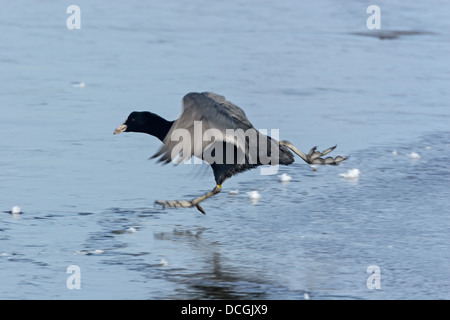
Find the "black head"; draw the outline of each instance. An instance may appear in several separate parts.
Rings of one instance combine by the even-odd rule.
[[[157,137],[161,140],[163,140],[170,128],[173,122],[170,122],[153,113],[145,111],[140,112],[135,111],[130,114],[125,122],[115,129],[114,135],[124,132],[138,132],[150,134]]]
[[[124,132],[144,132],[148,131],[148,127],[152,125],[152,116],[157,116],[149,112],[137,112],[135,111],[130,114],[125,122],[118,127],[114,132],[114,134],[118,134]]]

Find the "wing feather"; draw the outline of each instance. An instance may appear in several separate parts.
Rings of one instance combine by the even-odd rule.
[[[196,93],[192,92],[184,96],[182,102],[183,110],[179,118],[175,122],[164,140],[163,145],[153,157],[154,158],[160,157],[159,161],[167,163],[171,162],[176,158],[175,163],[180,163],[185,160],[189,159],[194,155],[200,158],[205,148],[211,145],[211,141],[203,141],[204,133],[211,128],[219,131],[209,131],[219,140],[234,144],[245,153],[245,144],[240,143],[241,140],[233,136],[227,135],[227,129],[242,129],[244,132],[249,129],[254,129],[253,125],[250,123],[242,109],[225,99],[225,97],[211,92]],[[183,135],[183,139],[178,138]],[[178,152],[181,148],[183,152]],[[220,133],[222,137],[220,140]]]

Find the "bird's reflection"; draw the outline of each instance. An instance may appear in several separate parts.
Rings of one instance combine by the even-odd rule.
[[[266,294],[263,283],[255,279],[251,279],[247,276],[241,275],[240,272],[225,268],[222,263],[222,257],[220,253],[214,252],[210,258],[210,270],[198,273],[188,274],[176,280],[187,286],[186,292],[182,292],[175,298],[204,299],[222,299],[226,300],[247,299],[266,299]]]
[[[219,249],[217,243],[209,243],[205,245],[201,236],[207,228],[198,228],[182,230],[178,228],[170,232],[161,232],[155,234],[155,239],[187,243],[201,249],[202,253],[206,253],[206,257],[198,263],[203,262],[204,267],[200,270],[196,269],[191,271],[186,268],[179,268],[165,269],[165,276],[168,280],[180,285],[176,290],[177,294],[166,298],[173,299],[263,299],[267,298],[265,287],[269,286],[260,277],[256,278],[235,267],[229,266],[227,259],[216,249]]]

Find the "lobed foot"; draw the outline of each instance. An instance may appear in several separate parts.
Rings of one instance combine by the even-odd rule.
[[[317,151],[317,147],[313,147],[308,154],[306,154],[300,150],[288,141],[280,141],[280,144],[286,146],[299,156],[306,162],[309,164],[323,164],[336,165],[343,161],[347,159],[347,157],[342,156],[321,158],[321,157],[326,155],[332,151],[337,147],[335,146],[327,149],[322,152]]]
[[[154,204],[159,205],[160,205],[164,208],[172,207],[179,208],[183,208],[196,207],[201,213],[206,214],[205,210],[200,206],[200,204],[193,202],[195,201],[181,200],[158,200],[154,202]]]
[[[310,164],[325,164],[336,165],[345,160],[346,160],[346,157],[342,156],[338,156],[334,158],[332,157],[320,158],[325,155],[326,155],[332,151],[337,147],[335,146],[322,151],[324,152],[316,151],[318,147],[313,147],[308,154],[305,161]]]
[[[171,200],[155,201],[155,204],[162,205],[164,209],[165,208],[170,207],[181,207],[186,208],[195,206],[198,210],[204,214],[206,214],[205,210],[201,207],[199,203],[207,199],[220,192],[221,190],[221,185],[217,185],[212,191],[207,192],[207,193],[196,198],[191,201],[183,200]]]

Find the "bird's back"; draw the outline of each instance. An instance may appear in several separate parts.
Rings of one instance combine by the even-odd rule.
[[[195,108],[199,112],[203,113],[205,118],[208,116],[215,118],[219,128],[222,123],[228,125],[227,129],[235,129],[240,128],[246,130],[253,127],[243,110],[229,101],[224,96],[211,92],[207,92],[199,93],[193,92],[185,95],[183,99],[183,106],[185,111],[191,108]]]
[[[164,144],[155,157],[161,156],[160,160],[167,163],[173,160],[173,148],[180,143],[179,140],[172,141],[172,133],[179,129],[187,130],[191,137],[190,146],[191,153],[185,153],[183,148],[183,156],[177,160],[180,162],[189,158],[193,155],[201,158],[212,166],[217,183],[221,184],[224,180],[236,174],[264,164],[274,164],[266,162],[266,158],[272,158],[277,155],[276,164],[288,165],[294,162],[294,157],[288,149],[279,145],[278,141],[263,134],[254,128],[241,108],[226,100],[224,96],[211,92],[197,93],[193,92],[183,96],[183,111],[179,118],[174,124],[164,140]],[[210,141],[203,141],[204,133],[209,129],[217,130],[222,134],[219,140],[216,136],[213,145]],[[196,122],[201,124],[201,138],[194,135],[198,133],[195,128]],[[195,153],[196,145],[201,144],[201,154]],[[217,155],[218,150],[223,153]]]
[[[272,148],[277,148],[277,155],[276,164],[288,165],[294,162],[294,156],[287,148],[279,145],[278,141],[256,130],[248,119],[243,110],[236,105],[227,100],[224,96],[211,92],[204,92],[202,93],[189,93],[183,99],[183,103],[186,108],[197,106],[201,106],[204,108],[210,108],[232,120],[232,124],[228,129],[232,128],[244,131],[255,133],[256,139],[253,143],[257,146],[257,156],[252,158],[250,155],[250,143],[248,135],[245,137],[246,141],[246,148],[245,153],[235,146],[230,146],[228,142],[223,142],[221,147],[223,151],[223,155],[220,163],[211,163],[217,183],[220,184],[226,179],[236,174],[256,167],[265,164],[271,164],[266,161],[273,156]],[[233,153],[231,157],[227,154],[227,150]]]

